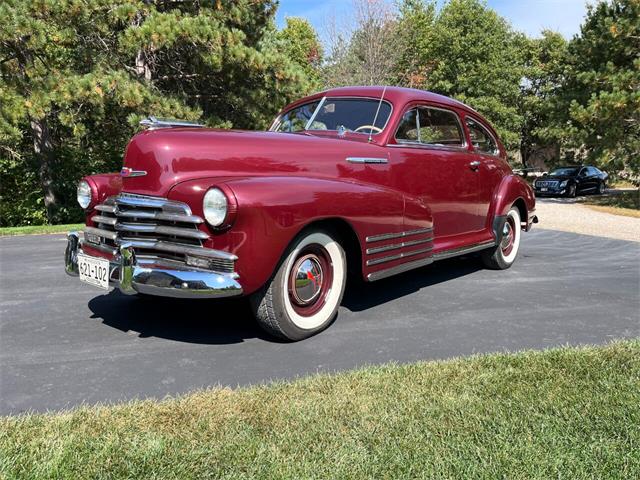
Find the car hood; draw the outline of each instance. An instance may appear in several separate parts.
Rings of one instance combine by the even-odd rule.
[[[337,161],[346,166],[345,159],[348,155],[386,157],[385,149],[376,144],[346,139],[324,138],[309,135],[268,132],[185,128],[169,128],[143,131],[132,138],[125,153],[123,175],[123,192],[162,196],[166,196],[169,190],[176,184],[193,179],[211,177],[232,177],[278,175],[296,175],[337,176]]]

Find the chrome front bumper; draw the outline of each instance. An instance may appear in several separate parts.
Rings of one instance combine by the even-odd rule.
[[[131,295],[139,293],[158,296],[180,298],[220,298],[242,295],[242,287],[237,281],[238,275],[234,273],[223,273],[188,267],[184,265],[171,265],[158,259],[137,259],[132,247],[124,244],[119,247],[119,253],[109,260],[109,285],[120,290],[124,294]],[[72,276],[79,276],[77,254],[81,253],[86,254],[82,248],[82,241],[78,232],[69,232],[65,255],[65,272]]]

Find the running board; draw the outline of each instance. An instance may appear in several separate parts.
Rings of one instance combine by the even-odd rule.
[[[414,269],[431,264],[433,262],[476,252],[496,246],[496,242],[492,240],[490,241],[468,246],[451,249],[439,252],[426,258],[408,262],[386,269],[374,272],[367,275],[368,281],[372,282]]]

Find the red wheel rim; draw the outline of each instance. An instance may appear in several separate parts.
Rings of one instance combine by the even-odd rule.
[[[501,250],[504,256],[508,256],[512,251],[514,246],[515,236],[515,225],[514,221],[512,217],[508,217],[503,228],[503,237],[501,243]]]
[[[290,302],[293,308],[299,315],[307,317],[314,315],[324,306],[333,281],[333,268],[329,254],[324,248],[318,245],[311,245],[306,247],[300,252],[295,260],[289,273],[288,284],[288,293]]]

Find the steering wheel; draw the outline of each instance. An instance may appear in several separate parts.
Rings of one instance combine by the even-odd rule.
[[[382,132],[382,129],[373,125],[362,125],[353,130],[354,132],[358,132],[361,130],[367,129],[370,131],[375,131],[375,133],[379,133]]]

